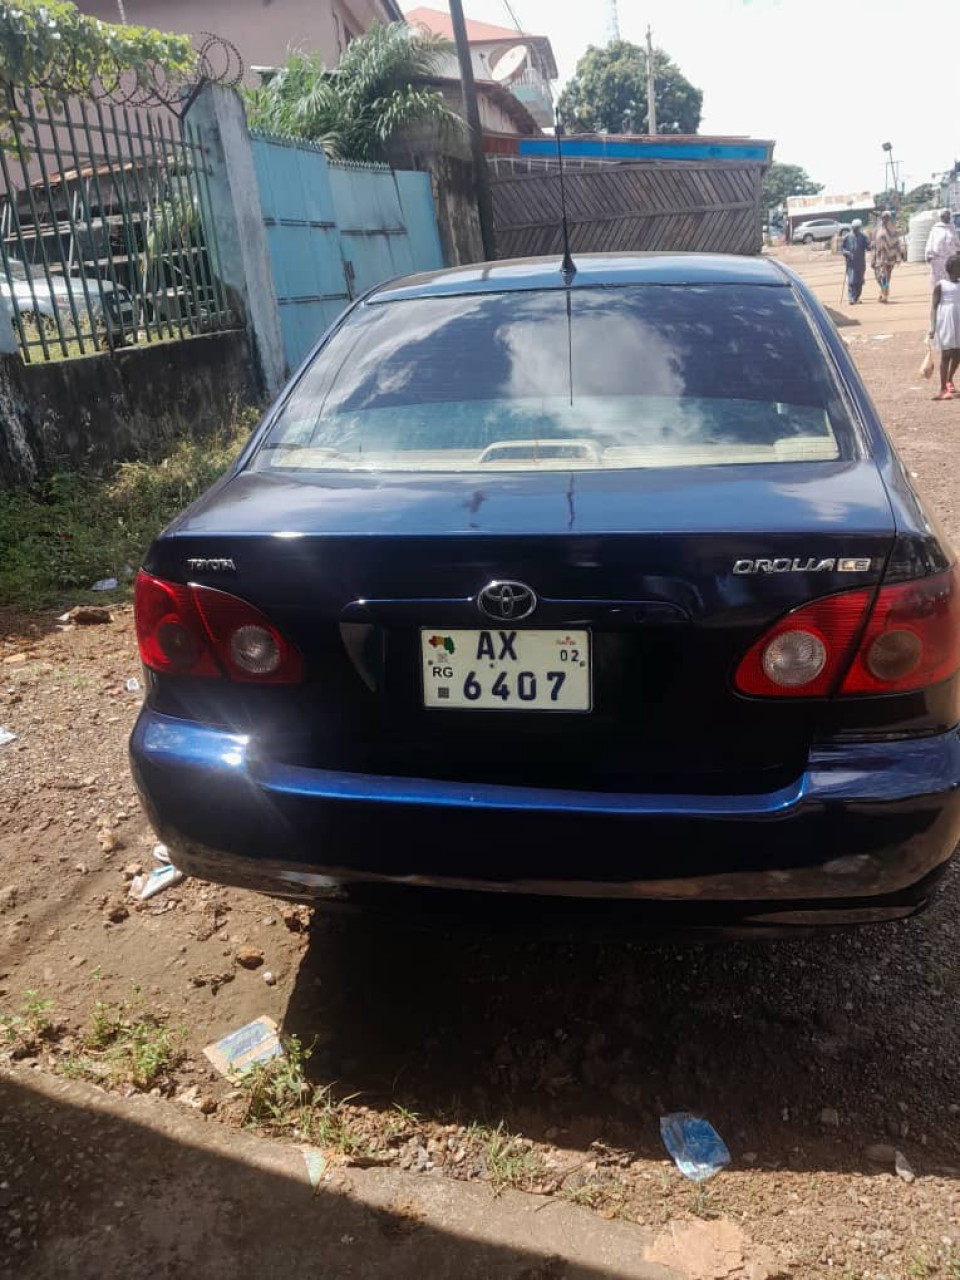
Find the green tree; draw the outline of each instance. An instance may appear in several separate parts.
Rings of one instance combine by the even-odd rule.
[[[627,41],[615,41],[603,48],[590,47],[578,63],[574,75],[560,97],[558,109],[568,131],[576,133],[648,132],[647,93],[647,51]],[[655,58],[657,134],[694,134],[698,130],[702,112],[702,92],[690,83],[662,49],[654,49]]]
[[[139,85],[148,86],[159,73],[174,79],[187,76],[196,66],[196,54],[188,36],[166,34],[150,28],[106,23],[80,13],[76,6],[63,0],[0,0],[0,83],[6,86],[42,87],[60,93],[87,92],[96,79],[111,87],[122,75],[132,75]]]
[[[246,92],[249,125],[269,132],[296,136],[320,142],[331,158],[372,161],[385,158],[390,142],[403,130],[413,124],[435,122],[446,128],[462,128],[462,119],[447,108],[441,94],[424,82],[436,77],[450,45],[439,37],[400,22],[387,25],[375,24],[349,44],[336,71],[327,70],[318,54],[300,49],[291,52],[282,68],[264,85]]]
[[[797,165],[773,162],[770,166],[763,180],[762,197],[764,209],[770,209],[779,206],[790,196],[813,195],[823,190],[823,185],[811,180],[805,169]]]
[[[890,209],[897,208],[901,216],[908,216],[919,211],[934,208],[939,201],[939,188],[931,183],[924,183],[904,194],[891,190],[874,194],[877,209]]]

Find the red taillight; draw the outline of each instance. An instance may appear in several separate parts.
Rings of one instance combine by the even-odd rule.
[[[204,627],[196,609],[190,588],[184,585],[168,582],[142,572],[137,577],[135,588],[135,620],[140,655],[146,666],[162,674],[186,674],[208,677],[219,677],[221,672],[214,659]]]
[[[254,683],[296,683],[302,679],[302,664],[298,653],[257,608],[224,592],[201,586],[170,583],[142,572],[138,575],[135,591],[135,619],[140,655],[146,666],[160,673],[217,678],[225,674],[235,681]]]
[[[192,586],[192,591],[198,609],[219,659],[231,679],[242,682],[265,683],[298,683],[302,677],[302,664],[298,653],[262,613],[251,605],[222,591],[202,586]]]
[[[799,697],[826,697],[837,689],[841,695],[897,693],[925,687],[948,678],[960,669],[960,578],[956,569],[944,574],[880,588],[867,617],[872,591],[861,589],[824,598],[798,608],[780,620],[751,647],[736,670],[735,685],[739,692],[756,696]]]
[[[861,644],[841,687],[842,694],[889,693],[922,688],[944,680],[960,669],[960,576],[955,568],[947,573],[885,587],[880,590]]]
[[[804,697],[826,696],[832,691],[843,672],[863,623],[871,596],[870,590],[858,590],[814,601],[795,610],[780,620],[751,647],[736,670],[735,685],[740,692],[756,696]],[[807,664],[807,672],[802,669],[804,660]]]

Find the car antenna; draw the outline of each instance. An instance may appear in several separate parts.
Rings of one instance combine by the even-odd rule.
[[[563,124],[558,111],[555,115],[555,134],[557,146],[560,186],[561,218],[563,249],[563,258],[561,266],[561,271],[566,284],[570,284],[577,270],[570,251],[569,234],[565,199],[564,168],[561,140],[564,135]]]

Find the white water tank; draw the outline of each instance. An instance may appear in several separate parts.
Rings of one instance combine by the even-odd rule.
[[[908,227],[908,262],[923,262],[927,241],[932,228],[939,218],[939,212],[935,210],[918,212],[910,217]]]

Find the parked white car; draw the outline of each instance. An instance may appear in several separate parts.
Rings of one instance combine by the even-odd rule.
[[[136,304],[127,290],[108,281],[87,280],[86,294],[81,280],[73,277],[52,276],[49,282],[42,267],[28,264],[16,259],[8,259],[9,277],[0,269],[0,303],[14,323],[14,299],[20,316],[55,321],[58,312],[63,326],[73,326],[74,308],[79,319],[89,318],[91,329],[97,332],[107,331],[118,339],[132,339],[137,330],[138,318]]]
[[[839,234],[845,233],[849,228],[849,224],[843,223],[835,219],[827,218],[817,218],[800,223],[794,230],[792,234],[792,242],[810,244],[816,241],[827,241]]]

